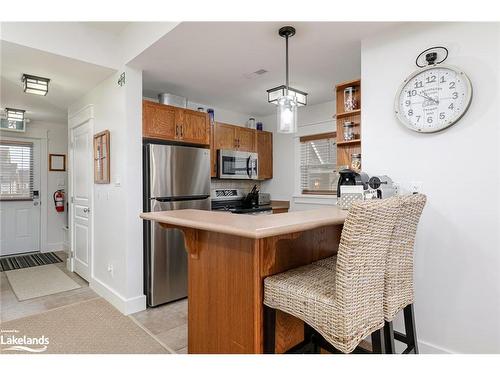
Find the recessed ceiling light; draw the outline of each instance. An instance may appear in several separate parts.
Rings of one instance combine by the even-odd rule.
[[[48,85],[51,79],[31,75],[23,74],[22,79],[24,91],[25,92],[30,94],[34,94],[44,96],[48,93]]]

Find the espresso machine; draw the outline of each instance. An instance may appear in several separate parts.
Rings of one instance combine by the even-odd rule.
[[[386,175],[379,176],[372,176],[369,180],[368,184],[370,188],[375,190],[377,194],[377,198],[382,199],[388,198],[392,196],[397,194],[397,189],[394,183],[391,178]]]

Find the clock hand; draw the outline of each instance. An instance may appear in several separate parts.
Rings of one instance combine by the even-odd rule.
[[[420,96],[428,100],[429,100],[433,101],[436,105],[439,104],[439,101],[428,96],[424,94],[417,94]]]

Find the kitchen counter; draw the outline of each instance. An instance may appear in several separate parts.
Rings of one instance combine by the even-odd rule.
[[[347,212],[334,207],[313,210],[255,216],[213,211],[185,210],[143,213],[139,216],[146,220],[151,220],[164,229],[183,232],[188,259],[188,353],[262,353],[264,340],[263,293],[263,282],[266,277],[334,255],[338,249],[342,228]],[[277,312],[275,336],[276,340],[275,353],[283,353],[303,340],[304,330],[303,322],[292,316],[282,312]]]
[[[271,215],[260,216],[244,215],[237,215],[225,212],[196,210],[193,209],[144,213],[140,215],[143,219],[156,221],[165,224],[234,235],[250,238],[257,239],[289,233],[304,231],[328,225],[342,224],[346,218],[347,212],[336,207],[318,209],[305,211],[297,211],[286,213]]]

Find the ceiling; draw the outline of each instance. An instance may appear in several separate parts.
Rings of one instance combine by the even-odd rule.
[[[4,41],[0,41],[1,63],[0,108],[10,107],[26,110],[26,117],[31,120],[58,122],[67,122],[67,107],[81,97],[115,71],[111,69],[54,54]],[[49,91],[46,96],[41,96],[26,94],[23,91],[21,79],[23,73],[50,78]]]
[[[117,36],[128,26],[133,23],[131,22],[120,22],[116,21],[118,22],[79,22],[82,24],[88,27],[90,27],[102,32],[104,32],[112,35]]]
[[[178,26],[134,59],[130,64],[143,70],[143,91],[146,96],[154,96],[161,92],[168,92],[186,97],[193,101],[253,115],[266,115],[274,112],[273,106],[267,103],[267,89],[284,84],[285,76],[285,41],[277,33],[278,29],[288,23],[278,22],[185,22]],[[360,77],[361,67],[361,38],[394,26],[394,23],[293,22],[298,33],[289,40],[290,72],[290,86],[309,93],[308,99],[309,105],[333,100],[333,89],[335,83]],[[250,74],[262,68],[269,72],[259,76]]]

